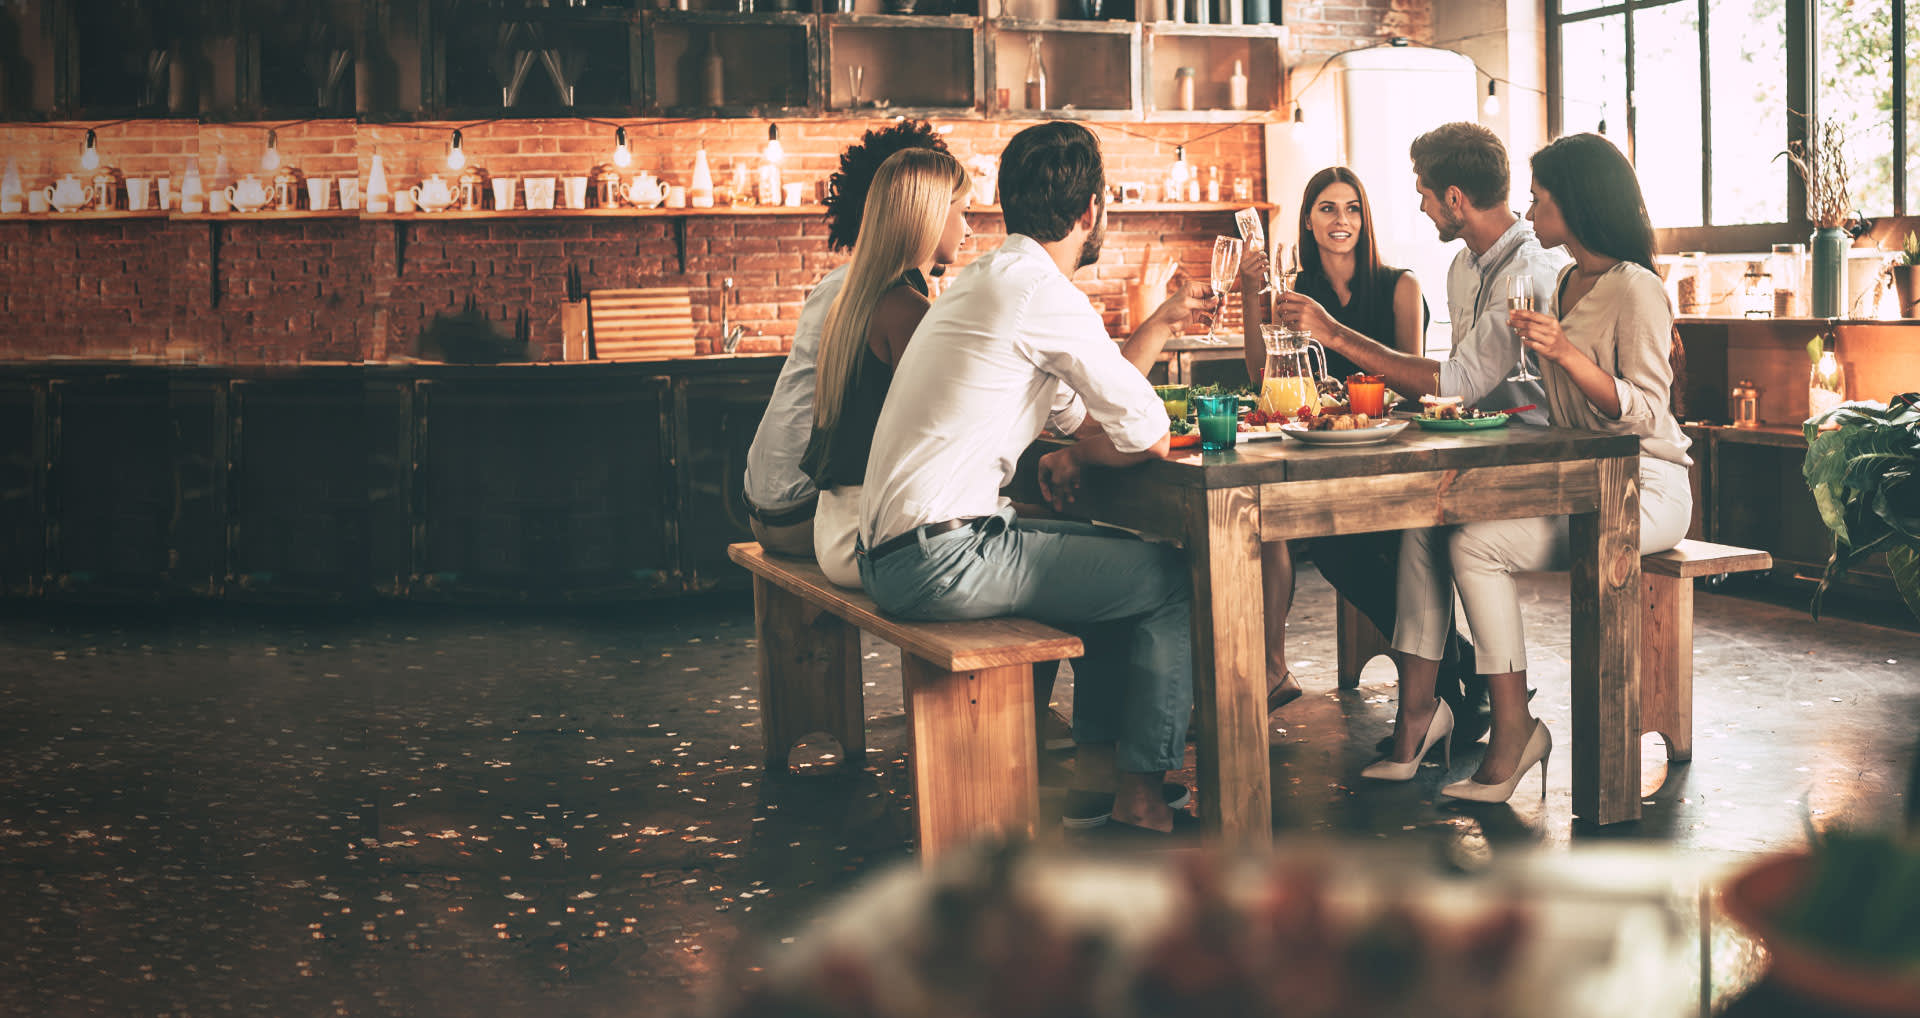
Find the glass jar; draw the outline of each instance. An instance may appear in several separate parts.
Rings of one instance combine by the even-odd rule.
[[[1729,397],[1729,419],[1732,427],[1742,429],[1753,429],[1759,426],[1758,406],[1759,390],[1749,379],[1743,379],[1731,389]]]
[[[1176,107],[1184,111],[1191,111],[1195,109],[1196,95],[1196,69],[1187,65],[1175,69]]]
[[[1676,280],[1676,313],[1683,316],[1699,316],[1705,314],[1708,302],[1707,269],[1707,257],[1703,251],[1681,252],[1679,264],[1674,269]]]
[[[1800,292],[1805,254],[1805,245],[1797,243],[1778,243],[1772,245],[1769,266],[1774,291],[1773,316],[1777,318],[1797,317],[1804,314],[1804,299]]]

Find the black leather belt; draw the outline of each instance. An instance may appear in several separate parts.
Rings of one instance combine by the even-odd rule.
[[[967,517],[927,524],[911,529],[902,534],[882,542],[867,552],[869,560],[876,560],[890,553],[917,543],[917,539],[923,535],[929,538],[971,525],[986,517]]]

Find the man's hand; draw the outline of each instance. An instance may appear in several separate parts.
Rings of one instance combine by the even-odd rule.
[[[1280,296],[1276,315],[1280,323],[1293,330],[1307,332],[1316,340],[1327,346],[1336,346],[1341,332],[1325,308],[1311,298],[1294,291],[1288,291]]]
[[[1210,327],[1213,313],[1217,304],[1217,296],[1207,282],[1190,280],[1183,272],[1176,272],[1171,284],[1169,297],[1149,316],[1149,322],[1162,324],[1175,335],[1183,333],[1189,326],[1195,324]]]
[[[1042,495],[1057,511],[1064,511],[1070,507],[1077,497],[1082,481],[1080,464],[1070,447],[1049,452],[1041,457],[1037,465],[1037,473]]]

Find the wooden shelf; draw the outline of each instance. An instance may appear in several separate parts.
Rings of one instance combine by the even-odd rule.
[[[1143,23],[1153,34],[1165,36],[1201,36],[1243,38],[1265,38],[1278,39],[1287,35],[1287,31],[1283,26],[1275,24],[1199,24],[1163,21]]]
[[[980,25],[981,20],[978,16],[964,15],[930,16],[883,14],[848,14],[830,13],[821,16],[823,24],[830,27],[874,28],[935,29],[972,31]]]
[[[991,21],[992,26],[999,31],[1012,32],[1129,35],[1137,34],[1141,23],[1130,21],[1066,21],[1011,18],[998,18]]]
[[[1154,202],[1110,203],[1107,207],[1109,214],[1150,213],[1232,213],[1248,207],[1268,211],[1279,207],[1270,203],[1250,201],[1246,202]],[[976,205],[969,209],[970,213],[999,215],[1002,209],[996,205]]]
[[[731,216],[749,217],[806,216],[823,216],[827,208],[817,205],[787,206],[718,206],[708,208],[608,208],[539,210],[451,210],[435,213],[362,213],[359,218],[377,221],[419,222],[503,219],[675,218]]]
[[[0,214],[0,222],[52,222],[168,219],[171,213],[154,210],[136,211],[114,210],[87,210],[78,212],[14,213]]]
[[[1707,325],[1775,325],[1793,328],[1823,328],[1829,325],[1840,326],[1872,325],[1889,326],[1920,326],[1920,319],[1840,318],[1811,318],[1803,317],[1781,318],[1752,318],[1733,316],[1676,316],[1675,323],[1682,325],[1696,324]]]
[[[210,212],[192,213],[173,212],[163,214],[176,221],[203,221],[228,222],[352,219],[361,217],[363,213],[353,210],[330,209],[317,212],[309,210],[281,210],[246,213],[238,212],[214,213]]]

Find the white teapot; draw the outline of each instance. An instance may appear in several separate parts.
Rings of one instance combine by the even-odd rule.
[[[226,188],[225,192],[233,208],[237,211],[244,213],[256,212],[265,207],[268,202],[268,196],[261,182],[255,176],[246,176],[236,183]]]
[[[634,178],[628,190],[627,197],[629,202],[637,208],[652,208],[659,205],[666,198],[660,181],[649,172],[643,172]]]
[[[77,178],[70,174],[61,178],[56,184],[47,186],[44,190],[52,207],[59,212],[69,212],[81,210],[91,203],[94,193],[92,188],[83,186]]]
[[[436,174],[409,190],[416,204],[421,210],[429,212],[439,212],[450,206],[454,199],[445,181]]]

